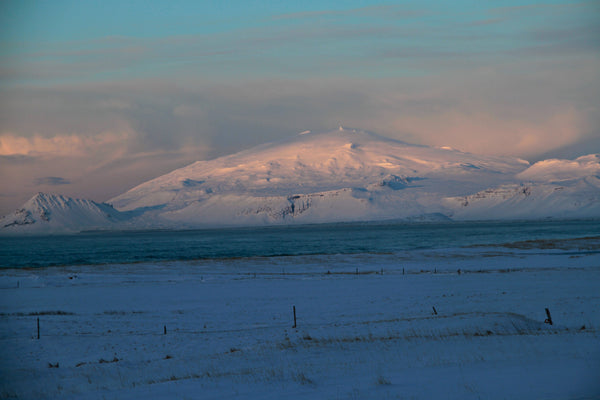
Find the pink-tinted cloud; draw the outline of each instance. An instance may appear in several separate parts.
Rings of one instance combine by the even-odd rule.
[[[406,115],[393,119],[391,126],[399,132],[405,132],[423,142],[440,146],[447,145],[461,150],[475,153],[513,155],[529,158],[551,149],[561,148],[572,144],[583,138],[590,128],[586,116],[582,113],[572,108],[568,108],[545,116],[534,116],[528,119],[514,118],[508,118],[502,115],[495,115],[483,110],[465,110],[419,115]]]
[[[94,135],[74,134],[45,137],[38,135],[28,137],[11,134],[0,134],[0,214],[5,214],[12,211],[35,193],[41,191],[55,192],[60,183],[60,192],[72,196],[91,198],[98,201],[103,201],[131,188],[139,183],[206,157],[210,148],[195,141],[184,141],[179,149],[170,150],[138,151],[140,147],[136,142],[143,141],[143,137],[133,130],[126,130],[121,132],[106,132]]]
[[[0,135],[0,155],[8,156],[23,155],[45,157],[90,157],[101,152],[106,156],[117,156],[123,154],[125,145],[135,134],[129,130],[124,132],[106,132],[91,136],[86,136],[73,134],[67,135],[58,135],[50,137],[44,137],[40,135],[35,135],[32,137],[25,137],[14,134],[4,134]]]

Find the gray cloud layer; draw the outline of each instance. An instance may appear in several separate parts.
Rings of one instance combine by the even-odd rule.
[[[36,178],[35,180],[35,184],[40,186],[44,185],[53,186],[67,185],[71,183],[70,181],[61,177],[47,176],[49,177],[44,177]]]

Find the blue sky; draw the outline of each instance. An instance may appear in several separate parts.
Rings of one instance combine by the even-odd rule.
[[[104,200],[138,183],[198,159],[211,158],[307,130],[327,130],[342,124],[368,129],[390,137],[420,144],[450,146],[472,152],[516,155],[532,161],[546,157],[571,157],[600,150],[598,106],[600,98],[600,1],[530,1],[413,1],[391,2],[361,1],[230,1],[226,2],[84,1],[7,1],[0,3],[0,180],[19,184],[1,184],[0,213],[7,212],[39,189]]]
[[[380,3],[367,1],[308,2],[268,1],[190,2],[106,1],[7,1],[2,4],[1,53],[4,69],[2,85],[28,84],[49,85],[63,83],[83,83],[146,78],[172,79],[174,75],[199,82],[268,78],[303,79],[315,77],[339,76],[373,78],[420,75],[451,69],[510,62],[530,51],[547,58],[568,51],[597,50],[599,2],[506,2],[457,1]]]

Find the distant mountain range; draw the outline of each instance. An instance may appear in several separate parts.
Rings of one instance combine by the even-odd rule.
[[[379,136],[366,131],[341,128],[324,134],[304,132],[288,140],[266,144],[208,161],[199,161],[141,184],[105,203],[40,193],[36,195],[16,211],[0,219],[0,234],[71,232],[94,229],[182,229],[208,227],[385,220],[389,219],[413,221],[565,218],[600,218],[600,155],[594,154],[571,160],[545,160],[533,164],[517,158],[470,154],[452,149],[413,145]]]

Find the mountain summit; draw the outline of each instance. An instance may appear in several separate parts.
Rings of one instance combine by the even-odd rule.
[[[484,157],[452,150],[413,145],[385,138],[369,132],[352,129],[341,128],[334,131],[323,133],[303,133],[291,139],[263,145],[231,155],[208,161],[200,161],[144,183],[111,200],[117,208],[129,210],[136,208],[197,201],[206,196],[225,194],[264,196],[286,196],[344,189],[364,189],[389,182],[393,187],[409,186],[409,182],[429,178],[455,179],[476,182],[486,175],[490,179],[505,175],[512,175],[530,166],[528,162],[514,158]]]
[[[84,199],[76,199],[65,196],[53,194],[40,193],[35,195],[19,209],[0,219],[0,230],[6,232],[15,231],[27,233],[37,233],[76,232],[86,229],[105,228],[124,220],[124,215],[109,205]]]
[[[485,156],[461,152],[453,149],[414,145],[382,137],[366,131],[341,127],[337,130],[323,133],[304,132],[287,140],[262,145],[230,155],[207,161],[199,161],[141,184],[109,201],[114,207],[96,203],[83,207],[93,220],[108,228],[191,228],[209,226],[253,225],[396,219],[410,220],[540,218],[551,217],[600,217],[600,158],[595,154],[572,160],[547,160],[531,165],[526,161],[512,157]],[[18,217],[14,215],[3,218],[4,230],[15,230],[29,219],[22,215],[38,215],[25,205]],[[104,223],[92,218],[94,205],[106,215]],[[86,220],[78,207],[76,222]],[[51,207],[48,212],[63,216]]]

